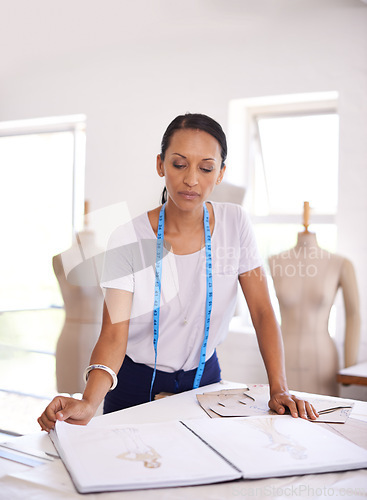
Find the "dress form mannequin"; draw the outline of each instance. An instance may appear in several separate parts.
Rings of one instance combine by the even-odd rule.
[[[65,392],[71,394],[83,391],[85,384],[83,380],[83,373],[89,362],[91,353],[100,333],[103,304],[103,294],[99,285],[102,258],[86,258],[93,255],[101,256],[102,252],[95,244],[95,239],[93,231],[83,230],[77,234],[71,248],[53,257],[53,268],[59,284],[65,307],[65,322],[57,343],[56,352],[56,366],[57,388],[58,392]]]
[[[316,235],[308,231],[309,206],[306,201],[304,215],[304,231],[299,233],[296,247],[269,258],[270,269],[279,303],[284,344],[287,379],[291,389],[314,393],[338,395],[336,376],[339,366],[336,346],[328,331],[328,322],[330,313],[338,288],[342,288],[345,310],[345,329],[344,362],[346,367],[357,363],[360,330],[359,297],[355,273],[352,263],[342,256],[330,253],[318,246]]]

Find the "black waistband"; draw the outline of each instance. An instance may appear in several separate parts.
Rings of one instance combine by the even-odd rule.
[[[118,374],[118,385],[114,390],[108,393],[105,399],[104,413],[108,413],[114,411],[144,403],[149,401],[150,386],[153,372],[154,369],[144,364],[134,362],[130,357],[126,356]],[[180,370],[172,373],[159,370],[156,371],[156,376],[153,388],[153,399],[156,394],[163,392],[172,393],[179,393],[192,389],[196,372],[196,368],[188,371]],[[200,386],[207,385],[221,381],[220,368],[216,352],[214,352],[210,359],[206,362]]]

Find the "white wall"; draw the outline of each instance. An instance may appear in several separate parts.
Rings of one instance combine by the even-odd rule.
[[[367,245],[367,197],[365,193],[367,183],[367,5],[358,0],[187,0],[180,2],[169,0],[110,0],[106,2],[86,0],[54,2],[48,0],[12,1],[0,0],[6,12],[0,32],[2,51],[0,87],[0,121],[56,115],[83,113],[87,114],[87,149],[86,198],[90,200],[92,211],[122,200],[127,201],[133,215],[157,204],[162,184],[155,172],[155,156],[159,151],[161,135],[169,121],[176,115],[187,111],[208,113],[227,127],[229,99],[281,94],[337,90],[340,96],[340,183],[338,225],[340,252],[352,259],[356,267],[360,286],[364,342],[359,359],[366,359]]]

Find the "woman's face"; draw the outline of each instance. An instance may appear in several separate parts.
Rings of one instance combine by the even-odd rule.
[[[221,169],[222,158],[220,145],[214,137],[202,130],[182,129],[175,132],[171,138],[169,146],[166,151],[164,161],[162,161],[159,154],[157,158],[157,170],[160,175],[165,177],[168,198],[172,200],[176,206],[184,210],[191,210],[201,206],[211,193],[216,185],[221,182],[225,170],[225,166]]]

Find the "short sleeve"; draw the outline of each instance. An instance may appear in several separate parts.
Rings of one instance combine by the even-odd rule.
[[[253,228],[249,217],[245,210],[238,206],[238,225],[240,240],[240,257],[238,274],[242,274],[259,267],[263,265],[262,259],[258,248]]]
[[[103,270],[100,284],[102,288],[112,288],[134,292],[134,271],[139,268],[140,254],[139,243],[135,233],[134,227],[132,223],[128,223],[123,226],[118,227],[110,236],[106,252],[105,253]]]

